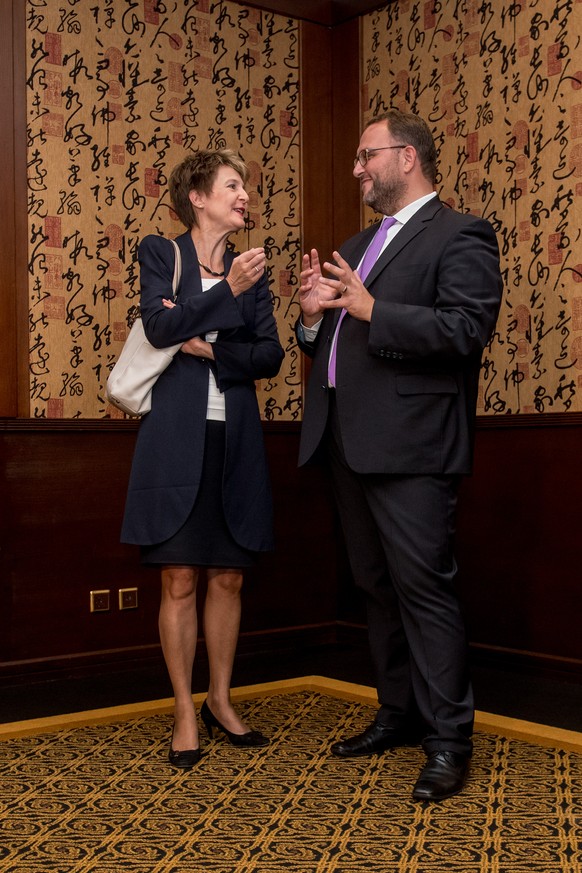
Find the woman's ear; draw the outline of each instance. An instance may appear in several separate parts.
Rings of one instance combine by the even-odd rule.
[[[195,190],[191,190],[189,193],[189,199],[193,207],[198,208],[204,208],[204,198],[199,192]]]

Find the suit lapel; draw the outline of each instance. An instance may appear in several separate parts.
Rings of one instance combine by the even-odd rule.
[[[346,258],[347,261],[354,271],[355,270],[363,257],[381,222],[376,222],[361,232],[360,238],[352,252]]]
[[[370,271],[364,283],[368,289],[382,271],[416,236],[429,228],[432,220],[442,207],[441,201],[436,196],[418,210],[409,221],[408,220],[384,250]]]
[[[379,226],[380,222],[376,222],[361,232],[360,237],[352,252],[347,255],[345,259],[353,270],[355,270],[363,257],[365,252],[376,232]],[[341,309],[329,310],[331,318],[331,336],[334,332],[341,313]]]
[[[180,249],[182,258],[182,271],[178,297],[183,301],[202,292],[202,288],[196,252],[190,232],[187,231],[175,238]]]
[[[418,235],[430,227],[430,223],[443,206],[437,195],[429,201],[415,213],[413,217],[405,224],[384,250],[376,262],[365,280],[364,284],[368,288],[387,265]],[[380,222],[376,222],[362,232],[353,250],[347,254],[346,259],[352,269],[356,269],[379,226]],[[341,311],[341,309],[328,310],[331,315],[330,336],[333,335]]]

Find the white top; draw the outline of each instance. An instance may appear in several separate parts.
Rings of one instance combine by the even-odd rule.
[[[211,420],[220,421],[225,421],[225,403],[224,394],[220,392],[214,374],[209,367],[208,401],[206,418]],[[204,293],[211,288],[217,282],[221,279],[210,279],[202,278],[202,289]],[[217,340],[218,331],[211,331],[206,333],[204,337],[205,341],[212,343]]]

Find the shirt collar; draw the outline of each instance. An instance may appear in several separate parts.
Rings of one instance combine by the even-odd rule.
[[[394,214],[394,218],[396,218],[399,224],[404,224],[413,217],[416,212],[429,201],[437,196],[437,191],[433,191],[428,194],[412,202]]]

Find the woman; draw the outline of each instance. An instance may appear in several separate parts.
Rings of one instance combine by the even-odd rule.
[[[140,243],[141,313],[146,337],[156,348],[184,343],[154,387],[151,412],[142,419],[135,449],[121,540],[140,544],[143,563],[161,567],[162,592],[159,619],[161,645],[175,696],[174,729],[168,758],[174,766],[189,770],[200,758],[198,729],[191,688],[197,633],[196,586],[202,569],[208,584],[204,608],[204,631],[210,667],[209,690],[200,713],[211,738],[214,727],[221,729],[234,745],[267,745],[268,739],[242,722],[230,703],[230,682],[240,622],[240,596],[244,567],[252,564],[258,553],[272,548],[272,505],[254,380],[276,376],[284,355],[278,337],[265,270],[265,252],[257,247],[237,255],[225,247],[229,235],[244,228],[248,195],[245,188],[249,172],[240,158],[228,149],[190,153],[173,171],[168,184],[173,208],[188,231],[177,238],[182,258],[182,274],[175,306],[170,299],[175,254],[170,240],[149,235]]]

